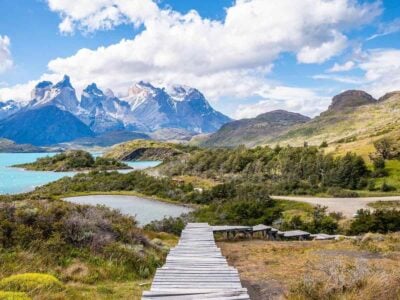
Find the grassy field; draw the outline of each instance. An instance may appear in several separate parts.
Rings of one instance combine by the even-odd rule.
[[[27,290],[26,293],[31,299],[83,299],[140,299],[143,290],[149,289],[151,282],[151,278],[145,279],[138,279],[133,273],[131,276],[125,271],[123,266],[119,266],[98,258],[82,252],[71,253],[71,256],[67,260],[54,264],[50,259],[36,251],[22,250],[7,251],[0,248],[0,279],[6,278],[11,275],[29,273],[50,274],[59,279],[62,284],[62,288],[57,290],[44,288],[41,289],[37,288]],[[146,236],[151,240],[159,239],[163,245],[170,247],[174,246],[178,242],[178,237],[168,234],[145,231]],[[21,288],[11,289],[20,292]],[[0,287],[0,299],[2,299],[1,294],[2,287]]]
[[[369,206],[375,209],[400,209],[400,201],[379,201],[371,203],[370,202]]]
[[[347,240],[337,241],[327,241],[283,242],[258,240],[230,242],[222,241],[218,243],[230,264],[236,267],[239,271],[242,282],[249,290],[252,299],[337,299],[399,299],[400,295],[400,233],[387,235],[367,235],[360,241]]]

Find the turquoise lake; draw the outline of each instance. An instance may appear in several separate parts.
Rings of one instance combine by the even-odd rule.
[[[17,168],[11,168],[12,165],[33,162],[38,158],[56,154],[54,153],[0,153],[0,194],[13,194],[27,192],[32,190],[36,187],[59,179],[65,176],[73,176],[75,172],[55,172],[27,171]],[[156,161],[143,161],[139,162],[128,162],[129,165],[135,169],[141,169],[157,166],[160,162]],[[126,172],[130,170],[125,170]]]

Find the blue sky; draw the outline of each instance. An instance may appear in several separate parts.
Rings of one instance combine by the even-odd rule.
[[[65,73],[69,74],[78,92],[91,82],[97,82],[101,88],[111,88],[122,97],[133,82],[143,79],[160,86],[183,83],[200,89],[217,109],[236,118],[253,116],[266,111],[279,108],[315,115],[326,108],[332,96],[341,91],[354,88],[366,90],[376,97],[392,90],[400,89],[400,0],[373,1],[339,0],[298,0],[294,6],[289,0],[282,0],[283,5],[274,5],[275,1],[259,0],[162,0],[155,2],[148,0],[85,0],[76,5],[67,0],[26,0],[23,5],[11,0],[0,0],[0,12],[4,12],[0,19],[0,101],[9,99],[28,100],[30,90],[38,81],[46,79],[56,81]]]

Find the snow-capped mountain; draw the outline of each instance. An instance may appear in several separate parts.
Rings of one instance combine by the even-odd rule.
[[[196,133],[213,132],[217,130],[224,124],[230,121],[230,118],[214,110],[205,98],[203,94],[196,89],[184,86],[178,85],[172,87],[168,90],[155,87],[149,83],[139,82],[129,89],[129,94],[124,100],[130,104],[133,113],[136,118],[153,131],[163,128],[182,128]]]
[[[71,85],[69,76],[65,75],[63,80],[54,85],[49,81],[44,81],[37,84],[31,94],[32,100],[28,103],[28,108],[35,108],[50,105],[56,106],[62,110],[68,111],[74,114],[78,113],[79,102],[77,99],[75,90]]]
[[[174,108],[174,104],[172,98],[166,93],[164,89],[154,87],[151,83],[139,82],[129,89],[128,97],[122,99],[131,105],[131,112],[134,117],[139,120],[152,131],[162,128],[183,128],[177,123],[179,123],[176,117],[176,112]]]
[[[93,83],[84,89],[81,97],[80,108],[81,108],[78,114],[79,118],[94,131],[99,133],[103,132],[120,130],[124,130],[124,125],[122,121],[115,118],[107,111],[107,107],[113,107],[113,99],[109,99],[96,85],[97,84]],[[108,102],[110,102],[108,106]]]
[[[69,113],[68,120],[74,124],[75,128],[81,128],[86,125],[85,132],[100,133],[125,130],[148,133],[165,128],[183,129],[195,133],[206,133],[216,131],[224,124],[230,121],[228,117],[214,110],[202,94],[196,89],[184,86],[174,86],[168,90],[156,87],[149,83],[141,81],[133,85],[128,91],[128,95],[121,99],[115,96],[111,90],[104,92],[93,82],[83,90],[80,101],[78,101],[75,90],[71,84],[69,76],[65,75],[61,81],[55,84],[49,81],[44,81],[37,84],[31,94],[31,99],[26,106],[21,107],[12,100],[5,103],[0,103],[0,118],[7,122],[7,117],[17,115],[12,120],[22,120],[17,116],[24,113],[24,117],[34,118],[36,122],[24,122],[30,126],[41,125],[51,126],[47,120],[41,120],[45,115],[42,108],[55,107],[59,110]],[[12,134],[19,130],[10,132],[7,137],[12,139]],[[66,131],[70,125],[67,121],[64,125]],[[78,126],[77,121],[84,123]],[[18,123],[14,122],[13,127]],[[57,111],[59,115],[63,114]]]
[[[182,122],[181,125],[186,129],[191,131],[200,133],[207,132],[214,132],[220,128],[224,124],[232,120],[231,119],[212,108],[201,92],[193,88],[185,86],[174,86],[170,93],[171,97],[174,101],[177,117]]]
[[[0,102],[0,120],[8,117],[14,114],[20,110],[21,106],[19,103],[13,100],[9,100],[5,102]]]

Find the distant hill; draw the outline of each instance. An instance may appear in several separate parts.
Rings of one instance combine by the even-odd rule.
[[[23,153],[42,152],[46,152],[49,151],[45,148],[34,146],[30,144],[18,144],[10,140],[6,139],[0,138],[0,153],[6,153],[4,152],[13,153]]]
[[[178,144],[145,140],[137,140],[133,141],[127,142],[115,146],[103,156],[106,158],[110,158],[120,160],[129,161],[152,160],[164,160],[168,159],[177,155],[183,154],[189,147]]]
[[[297,113],[290,112],[282,110],[276,110],[259,115],[255,118],[245,119],[230,122],[224,125],[215,133],[206,138],[200,142],[200,145],[207,146],[234,147],[243,144],[249,147],[265,143],[269,140],[287,131],[295,125],[302,124],[308,122],[310,118]]]
[[[363,92],[348,91],[333,98],[333,103],[328,110],[312,120],[304,124],[298,125],[286,132],[274,138],[269,142],[272,144],[280,144],[301,145],[305,142],[311,145],[319,145],[325,140],[329,145],[328,151],[334,151],[338,153],[349,151],[357,152],[361,154],[366,155],[373,151],[373,141],[385,137],[400,138],[400,92],[395,92],[389,93],[376,100],[371,96]]]
[[[54,106],[44,106],[38,108],[21,111],[5,119],[0,121],[0,132],[2,137],[12,140],[20,144],[29,143],[37,146],[42,145],[51,145],[66,141],[70,141],[80,137],[94,136],[94,134],[87,125],[86,125],[71,113]]]
[[[370,104],[375,104],[377,100],[367,93],[363,91],[357,90],[349,90],[344,92],[333,97],[332,102],[328,109],[328,112],[333,111],[342,111]]]

